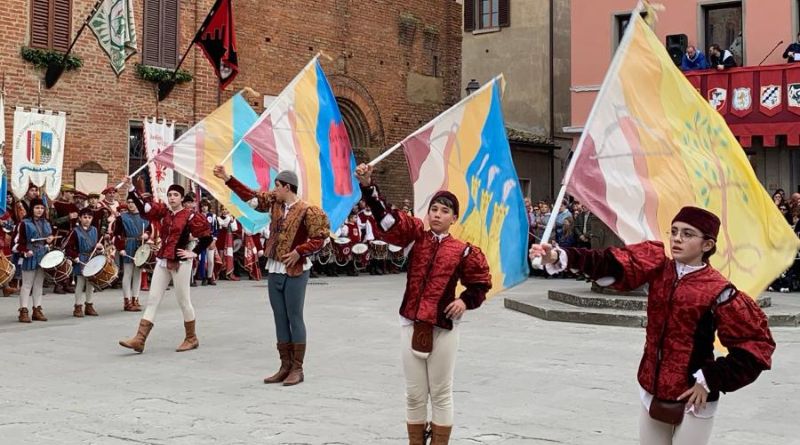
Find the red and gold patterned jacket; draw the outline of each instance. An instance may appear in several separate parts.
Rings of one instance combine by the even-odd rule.
[[[301,200],[291,206],[288,212],[284,216],[284,204],[276,201],[272,192],[257,192],[247,187],[232,176],[225,184],[246,202],[255,198],[258,202],[256,210],[262,212],[270,212],[271,216],[270,227],[270,236],[265,243],[264,250],[266,256],[277,261],[284,255],[296,250],[302,258],[308,257],[319,250],[323,245],[325,238],[329,236],[330,230],[328,220],[323,210],[316,206],[310,205]],[[287,267],[287,275],[292,277],[301,276],[303,272],[304,261],[298,261],[291,267]]]
[[[439,241],[435,234],[429,230],[425,230],[422,220],[411,216],[402,211],[391,211],[389,206],[381,199],[377,186],[361,187],[362,195],[377,220],[382,239],[388,243],[403,247],[415,242],[409,254],[409,261],[406,288],[399,314],[409,320],[427,322],[444,329],[452,329],[453,325],[452,320],[446,317],[444,310],[455,298],[455,292],[459,279],[466,289],[459,295],[469,310],[478,308],[486,298],[486,294],[491,288],[491,278],[489,266],[481,250],[449,235]],[[395,220],[391,227],[383,227],[383,221],[388,214]]]
[[[734,288],[732,284],[710,265],[678,278],[675,261],[666,256],[663,243],[658,242],[646,242],[625,247],[600,250],[565,248],[568,258],[567,268],[580,271],[594,281],[604,277],[613,277],[614,281],[611,287],[620,291],[628,291],[649,283],[646,337],[644,352],[638,371],[638,381],[645,390],[661,399],[674,400],[695,384],[694,374],[701,369],[711,392],[708,401],[718,400],[720,391],[731,392],[753,382],[763,370],[769,370],[775,345],[768,326],[767,318],[752,298]],[[714,359],[715,332],[729,352],[727,356]]]
[[[208,247],[212,241],[211,230],[206,218],[187,209],[182,208],[176,212],[171,211],[166,204],[160,203],[148,204],[149,208],[145,207],[141,199],[135,192],[130,191],[127,199],[133,199],[141,214],[150,219],[156,219],[160,221],[160,227],[161,245],[156,256],[171,261],[180,261],[177,250],[186,248],[189,241],[190,234],[199,240],[193,251],[197,256]]]

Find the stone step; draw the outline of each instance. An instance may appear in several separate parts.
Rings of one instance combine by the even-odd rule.
[[[570,292],[555,290],[548,290],[548,299],[575,306],[586,308],[609,309],[613,309],[629,311],[646,311],[647,303],[647,296],[626,296],[599,294],[590,291]]]
[[[645,327],[647,318],[645,311],[638,311],[603,308],[589,308],[576,306],[550,299],[543,295],[531,295],[522,297],[508,297],[504,299],[504,307],[542,319],[553,321],[628,327]]]
[[[646,311],[642,309],[638,310],[633,307],[637,304],[646,303],[642,297],[626,296],[605,296],[592,293],[588,288],[580,289],[574,286],[562,286],[561,289],[548,290],[538,286],[545,283],[539,281],[536,288],[522,285],[507,292],[504,301],[504,307],[542,319],[552,321],[628,327],[646,327],[647,323]],[[759,301],[767,315],[771,327],[800,327],[800,294],[768,294],[762,296]],[[597,300],[597,299],[613,300],[611,302]],[[573,303],[585,304],[584,307]]]
[[[575,306],[587,308],[594,308],[611,309],[635,311],[646,311],[647,307],[647,296],[627,295],[599,294],[586,289],[575,290],[571,289],[569,290],[548,290],[548,299]],[[771,306],[773,300],[767,295],[763,295],[758,299],[758,303],[761,308],[767,308]]]

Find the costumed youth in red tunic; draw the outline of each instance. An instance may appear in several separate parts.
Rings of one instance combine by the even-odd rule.
[[[190,280],[192,273],[192,260],[208,247],[212,240],[210,228],[205,217],[182,207],[184,188],[173,184],[168,188],[167,199],[169,207],[162,203],[144,204],[135,191],[131,190],[128,195],[128,199],[132,199],[142,215],[160,220],[161,246],[156,254],[157,260],[151,281],[148,302],[139,325],[137,334],[133,337],[119,342],[121,346],[140,352],[144,350],[145,342],[152,328],[157,310],[171,278],[174,284],[176,296],[184,317],[185,338],[175,351],[182,352],[197,348],[199,344],[195,331],[195,312],[190,300]],[[197,239],[197,243],[191,251],[188,247],[191,235]],[[130,189],[130,178],[126,178],[126,186]]]
[[[638,373],[642,408],[640,418],[640,443],[644,445],[703,445],[708,443],[721,392],[732,392],[755,381],[762,371],[770,369],[775,344],[768,327],[767,318],[752,298],[740,291],[708,263],[715,250],[721,220],[713,214],[697,207],[685,207],[673,218],[670,239],[671,259],[666,255],[663,243],[650,241],[619,248],[614,247],[603,250],[572,248],[554,248],[547,244],[533,244],[530,251],[531,257],[541,257],[547,271],[552,274],[567,269],[582,273],[602,286],[609,286],[619,291],[629,291],[648,283],[646,342]],[[714,334],[728,350],[728,355],[714,359]]]
[[[449,235],[449,228],[458,220],[459,203],[455,195],[447,191],[440,191],[433,196],[427,213],[430,229],[426,230],[422,220],[413,217],[401,210],[394,210],[381,199],[378,188],[371,181],[372,167],[362,163],[356,170],[363,197],[375,217],[382,239],[389,243],[403,247],[414,244],[410,252],[406,287],[400,311],[402,360],[406,383],[407,411],[406,415],[409,440],[410,445],[421,445],[425,442],[428,397],[432,406],[432,420],[430,425],[431,445],[444,445],[448,443],[453,423],[452,385],[456,355],[459,343],[458,325],[464,312],[481,306],[491,286],[490,270],[484,255],[479,249]],[[455,290],[459,280],[466,289],[456,299]]]

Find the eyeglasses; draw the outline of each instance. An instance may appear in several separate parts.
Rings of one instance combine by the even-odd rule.
[[[679,237],[683,241],[690,241],[696,238],[702,236],[692,231],[685,229],[683,230],[673,229],[667,234],[671,236],[669,237],[675,238]]]

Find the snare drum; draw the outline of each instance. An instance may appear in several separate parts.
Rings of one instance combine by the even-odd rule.
[[[110,286],[115,281],[118,271],[118,267],[113,263],[113,258],[102,255],[97,255],[89,260],[83,267],[82,275],[98,289],[104,289]]]
[[[366,244],[362,243],[358,243],[352,246],[351,251],[353,255],[356,266],[360,268],[364,268],[368,265],[369,259],[369,248]]]
[[[370,242],[370,253],[373,258],[377,260],[383,260],[387,259],[388,255],[388,245],[386,242],[379,240],[375,240]]]
[[[0,288],[4,287],[14,276],[16,268],[14,264],[4,255],[0,254]]]
[[[388,247],[389,253],[389,257],[392,263],[401,268],[405,261],[405,253],[403,248],[395,245],[389,244]]]
[[[155,266],[156,262],[156,251],[151,244],[144,244],[136,250],[133,260],[134,266],[141,269],[152,272]]]
[[[322,265],[326,265],[331,261],[333,254],[333,249],[331,241],[330,243],[331,238],[327,237],[329,238],[325,238],[323,245],[320,249],[315,255],[315,258],[312,258],[312,261],[315,261]]]
[[[350,238],[344,237],[340,237],[335,239],[334,240],[333,247],[335,255],[336,264],[340,266],[344,266],[350,261],[351,255],[351,242]]]
[[[72,262],[68,259],[63,251],[59,250],[52,250],[43,256],[40,262],[40,267],[57,283],[67,282],[71,281],[71,279],[73,268]]]

